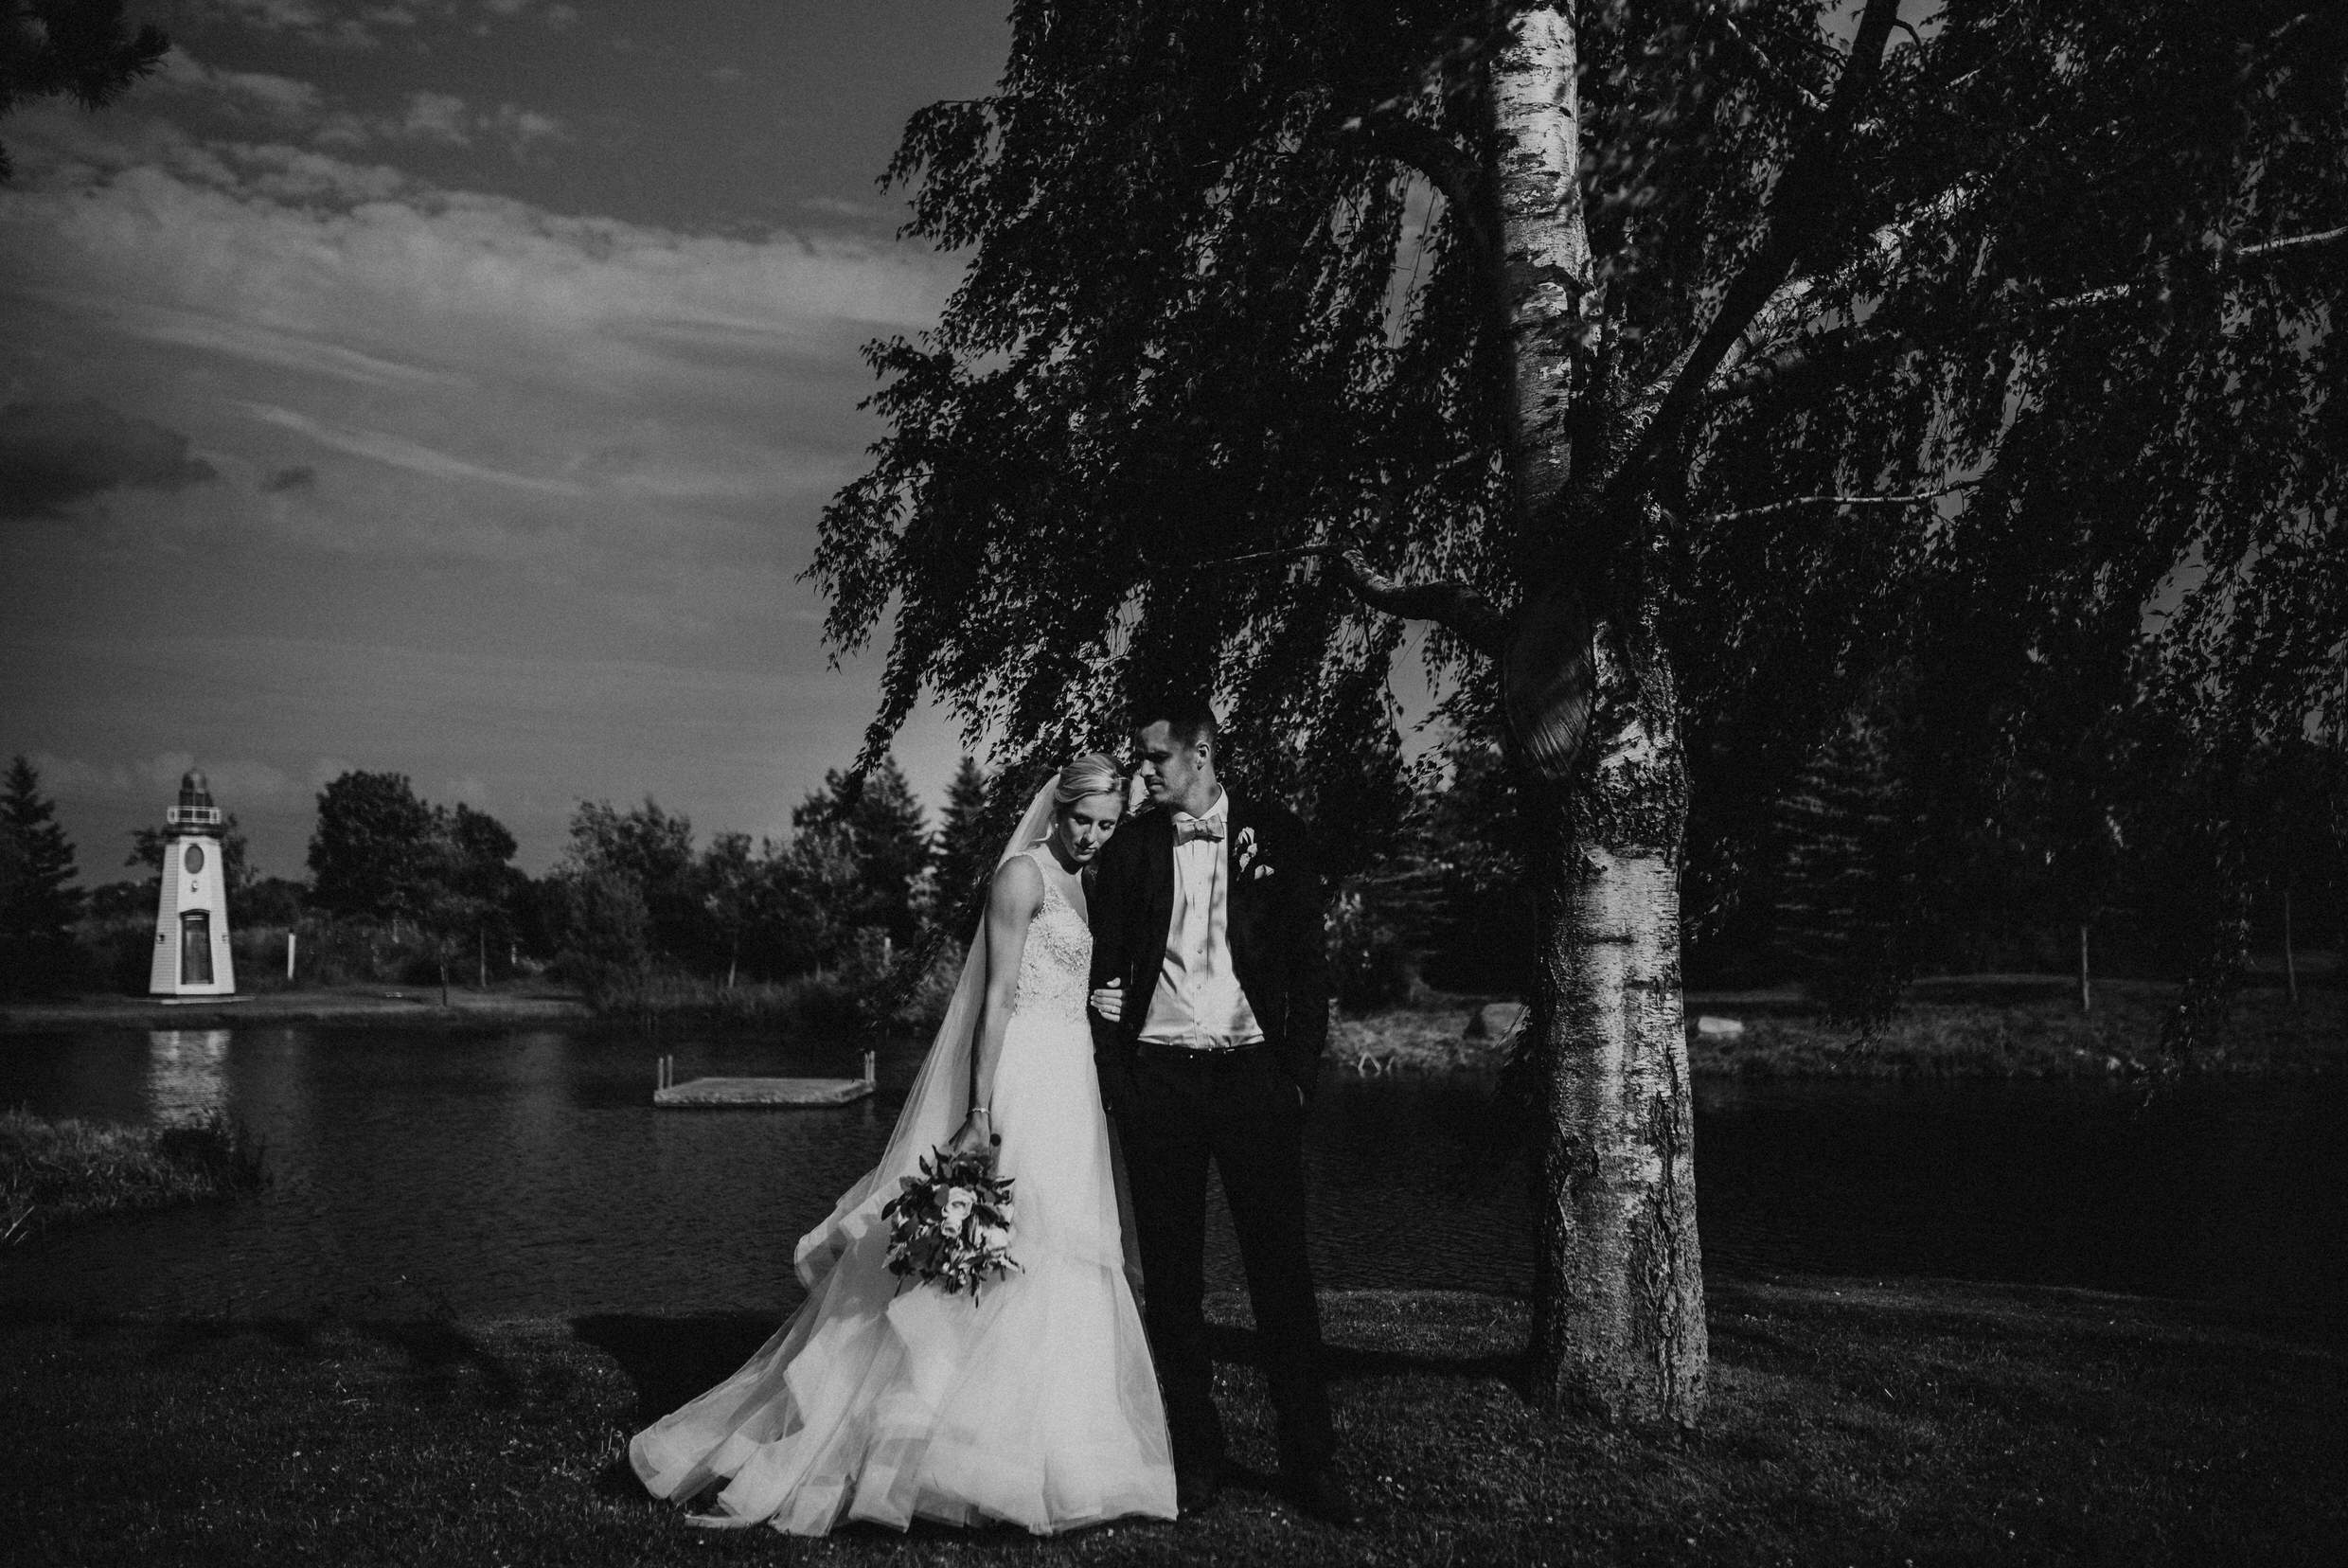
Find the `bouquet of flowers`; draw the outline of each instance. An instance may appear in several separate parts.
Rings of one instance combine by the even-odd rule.
[[[881,1210],[891,1226],[886,1263],[893,1274],[919,1284],[934,1283],[950,1295],[969,1289],[974,1301],[982,1285],[1021,1266],[1008,1256],[1012,1238],[1013,1180],[996,1176],[992,1152],[950,1153],[941,1146],[920,1161],[920,1175],[902,1177],[900,1190]]]

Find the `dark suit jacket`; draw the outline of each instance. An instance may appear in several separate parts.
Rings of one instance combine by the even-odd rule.
[[[1322,882],[1309,837],[1295,814],[1234,790],[1223,846],[1229,902],[1228,935],[1236,978],[1278,1063],[1310,1100],[1326,1039],[1328,989]],[[1113,978],[1123,983],[1124,1017],[1114,1027],[1091,1015],[1103,1095],[1112,1111],[1126,1101],[1133,1054],[1161,972],[1174,908],[1173,813],[1161,810],[1135,815],[1103,846],[1089,900],[1093,939],[1092,984],[1096,989]]]

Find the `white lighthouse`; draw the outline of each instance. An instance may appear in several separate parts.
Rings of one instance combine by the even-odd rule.
[[[150,994],[169,999],[219,998],[236,993],[226,900],[226,872],[222,836],[222,813],[214,804],[204,773],[190,770],[182,779],[177,804],[167,811],[168,829],[151,971]]]

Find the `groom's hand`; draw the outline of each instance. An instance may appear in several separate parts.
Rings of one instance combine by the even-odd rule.
[[[1114,1025],[1121,1021],[1123,1003],[1121,981],[1112,979],[1090,993],[1089,1004],[1093,1010],[1106,1022]]]

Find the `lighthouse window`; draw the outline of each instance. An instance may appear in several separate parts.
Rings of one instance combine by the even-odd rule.
[[[184,863],[187,871],[190,876],[201,872],[205,864],[205,856],[201,845],[190,844],[185,848]]]

